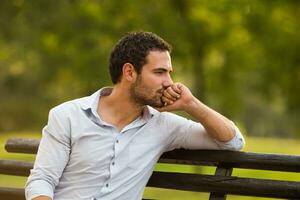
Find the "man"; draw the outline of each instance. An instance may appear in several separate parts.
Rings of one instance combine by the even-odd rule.
[[[133,32],[125,35],[115,46],[110,57],[110,75],[114,84],[113,88],[103,88],[90,96],[64,103],[52,109],[49,114],[48,124],[43,130],[43,134],[34,166],[26,185],[26,198],[35,200],[50,199],[60,200],[64,199],[125,199],[136,200],[142,198],[144,188],[160,155],[167,151],[177,148],[196,149],[219,149],[240,150],[244,145],[244,140],[239,130],[231,121],[205,105],[193,96],[189,89],[181,83],[173,83],[170,74],[173,70],[170,55],[171,50],[169,45],[162,39],[152,33],[146,32]],[[194,117],[198,122],[191,121],[169,112],[169,111],[184,111]]]

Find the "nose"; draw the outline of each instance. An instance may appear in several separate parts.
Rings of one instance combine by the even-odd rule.
[[[167,74],[166,78],[163,83],[163,87],[166,88],[167,88],[173,84],[173,81],[170,75],[171,74]]]

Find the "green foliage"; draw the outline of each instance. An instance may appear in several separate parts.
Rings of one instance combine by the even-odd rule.
[[[172,56],[175,73],[174,78],[185,83],[192,88],[194,94],[205,103],[238,122],[250,135],[300,136],[300,70],[299,1],[223,0],[212,1],[206,0],[158,0],[148,1],[126,0],[122,1],[100,0],[83,1],[79,0],[50,1],[40,0],[33,1],[15,0],[3,0],[0,7],[0,130],[40,130],[45,122],[49,108],[64,101],[90,94],[101,87],[110,84],[107,61],[111,48],[126,31],[145,30],[155,32],[171,43],[174,49]]]

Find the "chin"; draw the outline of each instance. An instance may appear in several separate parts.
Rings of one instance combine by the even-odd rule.
[[[149,103],[150,106],[160,108],[164,106],[163,102],[159,99],[160,100],[158,100],[154,102],[154,100],[150,105]]]

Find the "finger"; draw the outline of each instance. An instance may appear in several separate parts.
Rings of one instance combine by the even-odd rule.
[[[165,110],[165,108],[163,107],[156,107],[154,108],[160,112],[164,112]]]
[[[154,108],[160,112],[165,112],[165,111],[169,112],[167,111],[172,111],[172,109],[173,105],[167,105],[162,107],[156,108]]]
[[[175,102],[173,100],[168,98],[164,96],[162,98],[163,103],[164,101],[164,106],[173,104]]]
[[[169,91],[167,88],[165,91],[164,89],[163,96],[173,101],[175,101],[177,99],[175,95],[174,97],[172,94],[172,91]]]
[[[165,97],[163,97],[161,98],[163,103],[164,103],[164,106],[169,105],[174,103],[174,101]]]
[[[174,99],[175,97],[175,100],[179,98],[180,98],[180,93],[178,93],[174,90],[172,86],[170,87],[169,87],[165,90],[167,94],[168,92],[169,96],[173,97],[171,98]]]
[[[174,84],[171,86],[174,91],[179,94],[181,94],[181,85],[177,83],[178,84]]]
[[[166,107],[156,108],[154,108],[160,112],[167,112],[171,111],[168,107],[167,105]]]
[[[159,108],[157,109],[161,112],[168,111],[166,112],[174,111],[178,110],[176,106],[174,105],[176,104],[170,104],[172,105],[167,105]]]

